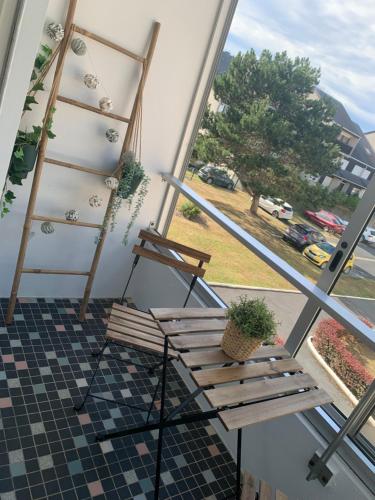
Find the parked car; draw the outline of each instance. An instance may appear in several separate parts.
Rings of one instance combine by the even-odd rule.
[[[212,166],[206,165],[208,166],[203,167],[199,170],[198,175],[203,181],[209,184],[214,184],[232,190],[234,189],[234,184],[232,180],[224,169],[218,167]]]
[[[292,244],[300,250],[302,250],[306,247],[313,244],[326,241],[325,236],[311,226],[307,224],[294,224],[289,226],[283,236],[284,241],[290,242]]]
[[[331,256],[335,249],[335,246],[327,242],[323,242],[315,244],[309,246],[304,249],[303,254],[306,258],[316,265],[322,269],[325,269]],[[346,275],[353,269],[354,263],[354,255],[352,255],[348,261],[343,271]]]
[[[316,212],[308,210],[304,212],[305,216],[319,226],[323,228],[324,231],[330,231],[338,234],[342,234],[345,230],[346,226],[338,217],[331,213],[324,210],[321,210]]]
[[[259,201],[259,207],[266,211],[275,217],[281,219],[285,219],[290,220],[293,216],[293,210],[292,206],[283,200],[279,198],[272,197],[268,197],[261,195]]]
[[[362,242],[369,244],[375,244],[375,229],[373,228],[368,227],[363,233],[362,236]]]

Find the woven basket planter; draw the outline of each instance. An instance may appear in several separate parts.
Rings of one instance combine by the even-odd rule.
[[[262,341],[256,338],[246,338],[237,327],[231,320],[229,320],[224,333],[221,346],[224,352],[230,357],[238,361],[246,361],[251,355],[254,351],[260,347]]]

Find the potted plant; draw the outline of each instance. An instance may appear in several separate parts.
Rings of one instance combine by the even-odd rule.
[[[227,316],[229,320],[222,339],[222,349],[228,356],[238,361],[244,361],[248,359],[253,351],[254,351],[263,343],[272,343],[276,334],[276,328],[277,324],[274,318],[274,313],[268,308],[263,299],[249,299],[241,295],[239,303],[232,303],[228,309]]]
[[[126,227],[123,239],[123,244],[126,245],[128,241],[128,235],[135,221],[138,216],[148,191],[148,187],[150,179],[145,173],[143,166],[135,158],[133,151],[127,151],[120,158],[121,174],[113,201],[107,218],[104,222],[104,227],[110,226],[111,231],[115,229],[117,214],[125,200],[129,209],[133,209]],[[99,235],[97,242],[99,241],[101,236]]]

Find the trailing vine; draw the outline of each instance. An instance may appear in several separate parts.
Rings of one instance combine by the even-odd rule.
[[[111,232],[116,228],[118,213],[125,200],[129,211],[132,210],[129,222],[126,227],[122,243],[127,246],[129,233],[137,218],[143,205],[146,196],[147,196],[150,179],[145,173],[144,169],[140,163],[136,160],[133,152],[130,151],[123,154],[120,160],[121,170],[121,176],[119,180],[119,184],[114,195],[105,219],[103,226],[106,230],[109,226]],[[101,236],[96,239],[96,243],[100,240]]]

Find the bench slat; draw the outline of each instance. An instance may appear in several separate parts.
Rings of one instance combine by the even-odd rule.
[[[139,331],[135,331],[134,329],[122,326],[112,322],[108,323],[108,329],[120,335],[126,335],[132,337],[138,338],[155,344],[162,345],[164,344],[164,340],[158,336],[147,334],[149,333],[143,333]]]
[[[113,310],[112,308],[111,314],[120,318],[128,320],[131,319],[132,321],[141,325],[148,326],[149,328],[153,328],[159,330],[160,330],[156,321],[151,318],[153,317],[150,317],[150,319],[138,316],[133,314],[128,311],[124,311],[120,310],[114,308]]]
[[[160,330],[146,326],[145,325],[134,322],[133,319],[126,320],[122,318],[115,315],[111,314],[109,321],[109,323],[114,323],[118,325],[123,326],[145,333],[156,336],[160,338],[164,338],[163,334]]]
[[[245,427],[250,425],[299,412],[332,402],[332,398],[322,389],[315,389],[305,392],[291,395],[267,401],[242,406],[237,408],[224,410],[217,414],[227,431]]]
[[[163,346],[162,346],[133,337],[117,333],[108,329],[105,337],[119,344],[127,346],[127,345],[145,348],[151,351],[155,352],[159,354],[163,354]],[[168,355],[176,359],[179,354],[174,351],[170,349],[168,352]]]

